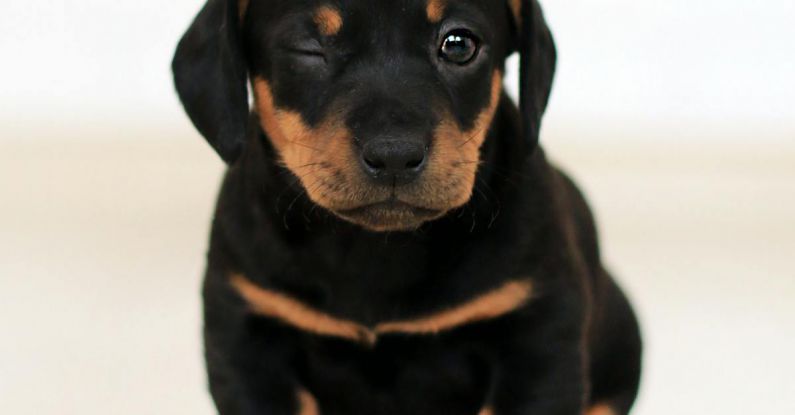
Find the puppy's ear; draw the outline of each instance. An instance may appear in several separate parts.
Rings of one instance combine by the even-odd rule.
[[[172,65],[176,89],[188,115],[199,131],[227,163],[233,163],[242,151],[245,141],[248,110],[247,74],[245,61],[242,53],[240,7],[245,7],[245,3],[237,0],[208,0],[178,45]]]
[[[528,146],[531,151],[537,147],[541,122],[549,98],[554,76],[556,64],[556,51],[553,38],[544,18],[541,8],[537,0],[509,0],[509,5],[517,27],[516,31],[518,38],[515,43],[520,55],[520,108],[522,116],[523,132]]]

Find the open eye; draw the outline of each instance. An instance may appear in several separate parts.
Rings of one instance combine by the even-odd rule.
[[[462,29],[458,29],[450,32],[443,39],[439,52],[440,57],[452,63],[460,65],[464,65],[472,61],[477,54],[479,48],[478,39],[469,31]]]

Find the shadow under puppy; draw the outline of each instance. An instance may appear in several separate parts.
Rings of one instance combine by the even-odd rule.
[[[631,308],[600,262],[593,221],[585,201],[572,182],[548,163],[537,145],[540,122],[550,92],[555,64],[555,47],[536,0],[209,0],[179,44],[173,66],[178,93],[195,126],[229,165],[214,220],[204,289],[206,358],[212,395],[221,414],[426,415],[627,414],[636,396],[640,369],[640,336]],[[521,55],[520,110],[507,97],[503,89],[504,59],[517,50]],[[255,97],[250,109],[248,86]]]

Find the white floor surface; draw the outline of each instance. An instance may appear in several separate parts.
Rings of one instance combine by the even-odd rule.
[[[39,139],[34,132],[12,132],[19,138],[0,141],[0,390],[0,412],[14,415],[177,414],[204,415],[214,413],[205,385],[201,354],[199,287],[210,217],[223,166],[191,130],[136,131],[90,131],[87,127],[54,140]],[[642,320],[647,347],[642,394],[635,415],[706,415],[795,414],[795,142],[709,141],[692,144],[590,135],[585,141],[552,132],[545,139],[550,157],[566,167],[584,188],[598,216],[605,259],[635,303]]]

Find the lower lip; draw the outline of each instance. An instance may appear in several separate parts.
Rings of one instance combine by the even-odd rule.
[[[430,209],[422,208],[399,201],[387,201],[363,206],[356,208],[346,210],[339,212],[347,216],[358,216],[369,213],[381,211],[390,212],[404,212],[412,214],[419,217],[432,217],[438,215],[440,211]]]

